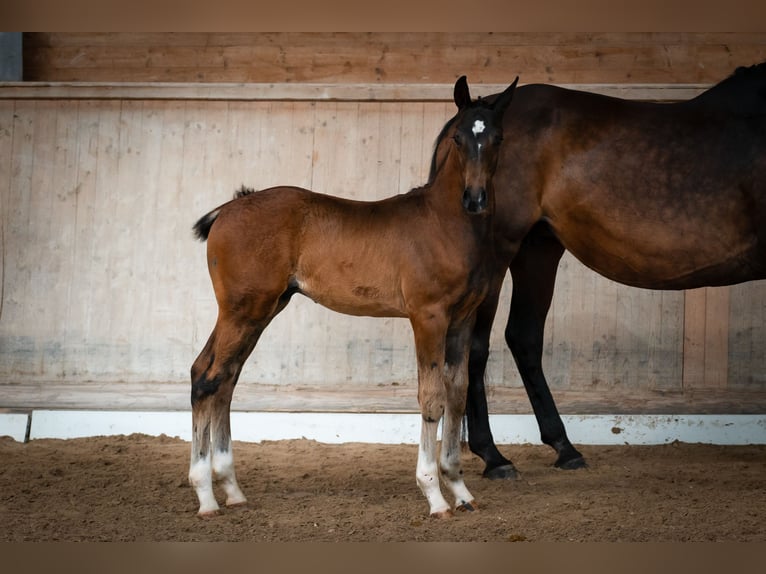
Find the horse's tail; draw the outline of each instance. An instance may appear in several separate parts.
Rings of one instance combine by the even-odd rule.
[[[220,207],[205,215],[196,222],[193,227],[194,236],[201,241],[207,240],[209,235],[210,229],[217,218],[221,210]],[[234,193],[234,200],[251,194],[256,191],[243,185]]]
[[[193,227],[193,231],[196,238],[203,242],[208,239],[210,229],[220,213],[220,207],[206,214],[195,223]]]

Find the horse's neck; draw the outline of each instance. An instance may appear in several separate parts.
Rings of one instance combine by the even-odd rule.
[[[749,68],[738,69],[734,75],[706,91],[691,101],[715,109],[730,110],[742,114],[766,114],[766,64]]]

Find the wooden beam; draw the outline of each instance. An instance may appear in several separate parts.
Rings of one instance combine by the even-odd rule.
[[[37,409],[189,411],[189,383],[131,383],[57,382],[26,382],[15,384],[0,384],[0,410],[7,412],[26,412]],[[554,397],[562,414],[757,414],[766,412],[766,391],[719,389],[702,389],[674,391],[616,389],[610,393],[582,390],[554,390]],[[338,390],[329,390],[325,387],[306,387],[258,384],[243,381],[238,384],[232,406],[233,411],[412,413],[418,412],[415,384],[387,385],[350,385]],[[489,389],[488,402],[491,414],[530,414],[532,410],[524,389],[496,386]]]
[[[117,83],[79,82],[10,82],[0,84],[0,99],[29,100],[59,99],[78,100],[194,100],[259,101],[396,101],[439,102],[452,101],[453,84],[430,84],[426,83],[388,84],[371,83],[349,84],[325,83]],[[710,86],[706,84],[561,84],[562,87],[629,99],[651,101],[678,101],[693,98]],[[472,88],[473,96],[484,96],[502,91],[508,86],[504,84],[474,84]]]

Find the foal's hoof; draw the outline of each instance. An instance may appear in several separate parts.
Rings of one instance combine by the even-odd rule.
[[[582,456],[577,456],[577,457],[564,460],[560,457],[554,464],[555,467],[565,470],[574,470],[587,468],[588,464]]]
[[[508,464],[491,468],[487,467],[483,473],[483,477],[492,480],[514,480],[518,478],[518,472],[512,464]]]
[[[236,510],[240,510],[246,508],[248,504],[246,500],[239,500],[241,501],[228,502],[227,500],[226,507],[229,509]]]
[[[479,508],[475,500],[471,500],[460,505],[456,507],[456,510],[462,512],[474,512]]]
[[[202,519],[209,519],[217,517],[221,514],[221,509],[212,509],[214,510],[199,511],[197,516]]]
[[[454,514],[452,510],[451,509],[447,509],[447,510],[436,512],[430,514],[430,517],[436,519],[447,519],[452,518]]]

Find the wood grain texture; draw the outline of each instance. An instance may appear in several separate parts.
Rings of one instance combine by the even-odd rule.
[[[475,83],[507,83],[520,74],[522,82],[591,83],[713,83],[730,74],[736,66],[754,64],[766,59],[766,34],[709,33],[560,33],[312,33],[197,34],[193,33],[158,34],[116,33],[73,34],[69,33],[28,33],[24,35],[24,78],[31,81],[232,82],[450,83],[464,73]]]
[[[711,83],[732,72],[733,67],[765,59],[766,34],[469,34],[456,43],[435,34],[26,34],[29,68],[50,84],[0,87],[0,224],[2,228],[0,315],[0,407],[4,407],[187,408],[188,369],[215,322],[215,304],[205,268],[204,247],[191,239],[190,224],[226,199],[243,183],[257,188],[289,183],[355,199],[375,199],[406,191],[426,179],[434,138],[453,111],[450,85],[461,72],[488,88],[503,85],[523,67],[522,81],[615,82],[624,95],[673,100],[680,83]],[[626,288],[597,276],[567,255],[562,261],[546,335],[544,368],[563,412],[763,412],[766,387],[766,289],[762,283],[684,292],[656,292]],[[276,410],[407,411],[414,409],[414,350],[407,320],[343,317],[298,297],[270,326],[244,370],[235,408]],[[509,279],[503,289],[488,367],[492,412],[530,412],[515,365],[502,337],[512,287]],[[280,82],[273,84],[216,84],[220,82]],[[105,80],[121,84],[65,84]]]
[[[348,102],[44,100],[1,101],[2,140],[3,272],[0,379],[4,382],[42,382],[55,386],[66,381],[139,383],[148,380],[177,383],[187,380],[190,362],[204,344],[215,318],[215,305],[205,269],[204,246],[191,240],[190,223],[223,201],[242,183],[259,187],[288,183],[358,199],[374,199],[405,191],[425,180],[434,137],[454,106],[439,102]],[[546,335],[544,366],[554,392],[582,393],[590,403],[628,395],[661,397],[664,393],[764,391],[764,286],[760,284],[685,292],[657,292],[626,288],[599,277],[566,254],[562,262]],[[299,297],[271,324],[243,373],[243,381],[260,385],[309,386],[328,389],[357,385],[413,385],[415,377],[411,332],[406,320],[356,318],[335,314]],[[493,389],[522,390],[518,372],[502,337],[512,284],[506,283],[493,332],[488,378]]]

